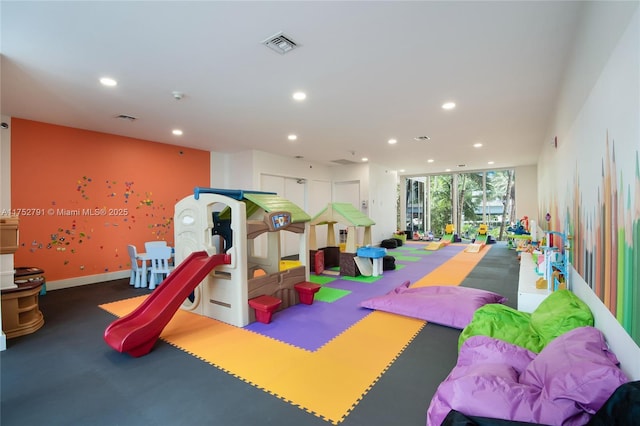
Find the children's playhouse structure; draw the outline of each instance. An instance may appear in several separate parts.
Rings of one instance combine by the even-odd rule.
[[[152,348],[164,328],[179,308],[242,327],[256,320],[269,324],[273,312],[300,303],[311,304],[320,285],[308,282],[309,271],[306,265],[308,224],[309,216],[297,206],[273,193],[205,188],[196,188],[193,194],[178,202],[175,207],[175,259],[177,266],[157,288],[134,311],[110,324],[104,332],[104,341],[119,352],[125,352],[135,357],[146,355]],[[280,272],[280,233],[283,229],[299,234],[300,246],[300,265]],[[264,254],[260,255],[257,243],[262,236],[266,237]]]
[[[300,207],[274,193],[254,191],[196,188],[193,195],[187,196],[175,205],[175,260],[178,265],[193,252],[205,250],[209,253],[224,253],[230,255],[230,264],[222,265],[211,271],[182,304],[182,309],[206,316],[240,327],[245,326],[257,319],[266,322],[261,316],[266,309],[269,318],[272,311],[286,308],[300,302],[300,294],[309,278],[307,237],[310,217]],[[280,271],[280,231],[291,231],[299,236],[299,266]]]
[[[309,244],[311,264],[314,272],[319,273],[314,265],[322,263],[327,268],[340,266],[340,275],[353,276],[358,275],[358,270],[354,259],[357,255],[358,246],[370,246],[372,241],[371,228],[376,223],[350,203],[329,203],[325,208],[313,217],[310,221]],[[327,225],[327,236],[326,247],[317,249],[316,227],[320,225]],[[342,252],[340,246],[336,244],[336,224],[344,225],[346,229],[346,238]],[[358,241],[358,228],[363,229],[362,241]]]

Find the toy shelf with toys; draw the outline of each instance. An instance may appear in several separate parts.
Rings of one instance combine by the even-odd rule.
[[[526,312],[533,312],[544,299],[554,291],[565,288],[569,289],[568,274],[568,252],[569,246],[567,236],[561,232],[547,231],[540,245],[534,240],[530,247],[520,252],[520,267],[518,293],[518,310]],[[560,237],[557,246],[547,245],[553,242],[554,236]],[[533,234],[535,239],[538,234]]]
[[[514,249],[519,252],[525,251],[532,243],[532,241],[537,242],[537,229],[535,220],[529,221],[529,217],[525,216],[514,225],[510,226],[507,230],[507,244],[510,249]]]

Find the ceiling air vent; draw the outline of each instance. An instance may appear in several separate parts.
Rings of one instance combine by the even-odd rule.
[[[135,121],[137,118],[133,116],[124,114],[119,114],[121,115],[116,116],[116,118],[129,121]]]
[[[285,35],[281,32],[280,32],[262,41],[263,44],[280,54],[284,55],[284,54],[289,52],[298,47],[298,44],[289,37]]]
[[[345,159],[340,159],[336,160],[332,160],[332,162],[337,164],[344,165],[358,164],[357,162]]]
[[[428,136],[418,136],[414,138],[414,140],[419,141],[429,141],[431,138]]]

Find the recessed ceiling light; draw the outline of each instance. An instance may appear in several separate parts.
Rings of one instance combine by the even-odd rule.
[[[183,131],[179,129],[174,129],[173,131],[172,129],[172,134],[178,136],[179,136],[183,135]]]
[[[427,162],[429,163],[433,163],[434,161],[434,159],[428,159]]]
[[[449,168],[445,169],[445,172],[451,172],[451,170],[452,169]]]
[[[395,139],[389,139],[388,142],[388,144],[396,144],[397,142],[397,140]]]
[[[400,169],[399,172],[403,173],[404,171],[405,173],[405,169]]]
[[[302,92],[295,92],[292,96],[294,100],[301,101],[306,99],[306,93]]]
[[[489,161],[488,164],[490,165],[492,165],[496,162],[492,161]]]
[[[453,102],[447,102],[442,105],[442,107],[443,109],[448,110],[454,109],[456,106],[457,105]]]
[[[297,135],[293,134],[289,134],[291,135],[288,135],[288,140],[295,141],[293,140],[297,140]]]
[[[478,148],[482,147],[484,145],[481,143],[475,143],[473,146],[473,147]]]
[[[108,77],[104,77],[100,79],[100,82],[102,85],[112,87],[117,85],[117,81],[114,79]]]
[[[362,160],[362,162],[368,162],[368,158],[366,157],[364,157],[360,160]]]

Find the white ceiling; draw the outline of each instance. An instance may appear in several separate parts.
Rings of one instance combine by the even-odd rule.
[[[230,152],[254,149],[331,165],[337,160],[359,161],[365,155],[369,161],[407,174],[509,167],[534,164],[551,126],[563,72],[568,63],[583,3],[575,1],[491,2],[385,2],[379,1],[317,2],[304,1],[216,2],[59,2],[1,1],[1,113],[5,115],[213,151]],[[260,43],[281,30],[301,46],[282,56]],[[107,75],[119,80],[116,88],[101,87],[97,79]],[[295,102],[290,95],[299,89],[308,93],[305,102]],[[455,101],[458,107],[450,112],[440,108],[445,101]],[[133,122],[116,118],[120,113],[137,117]],[[172,128],[184,129],[182,137],[172,136]],[[174,100],[173,91],[184,92],[184,99]],[[430,142],[414,141],[417,136],[431,136]],[[286,140],[289,133],[298,134],[297,142]],[[395,146],[386,143],[391,137],[399,140]],[[478,141],[484,145],[478,150],[471,146]]]

